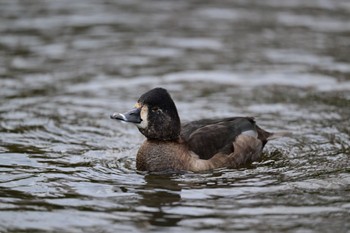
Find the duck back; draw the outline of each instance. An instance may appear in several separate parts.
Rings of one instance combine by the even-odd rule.
[[[250,117],[230,117],[232,118],[212,119],[206,119],[190,122],[182,125],[181,137],[187,144],[190,150],[196,153],[200,159],[211,159],[216,153],[231,154],[234,150],[233,143],[240,134],[249,134],[257,138],[262,142],[262,146],[266,144],[267,138],[272,134],[263,130],[255,124],[254,118]]]

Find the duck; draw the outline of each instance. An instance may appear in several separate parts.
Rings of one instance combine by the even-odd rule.
[[[156,87],[141,95],[133,108],[125,113],[113,113],[109,118],[124,122],[134,124],[138,129],[146,138],[138,150],[136,157],[136,168],[138,171],[159,172],[203,172],[221,168],[229,168],[236,169],[249,166],[253,162],[261,160],[262,151],[266,143],[270,140],[281,136],[281,135],[264,130],[257,125],[253,117],[245,117],[239,116],[211,119],[202,119],[185,123],[181,123],[180,118],[175,103],[167,90],[161,87]]]

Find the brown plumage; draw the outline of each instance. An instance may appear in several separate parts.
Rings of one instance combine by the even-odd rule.
[[[128,112],[123,114],[117,113],[111,115],[111,118],[136,124],[141,133],[147,138],[140,148],[137,154],[136,165],[138,170],[145,171],[167,172],[178,171],[204,171],[222,167],[237,168],[249,165],[251,162],[260,160],[261,153],[264,146],[267,142],[274,134],[268,132],[257,126],[254,119],[250,117],[236,117],[217,119],[205,119],[186,123],[181,125],[175,104],[167,91],[162,88],[156,88],[147,92],[140,97],[135,108]]]

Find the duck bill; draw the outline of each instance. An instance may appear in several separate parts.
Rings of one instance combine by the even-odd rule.
[[[133,108],[133,109],[125,113],[114,113],[109,117],[112,119],[114,119],[126,122],[138,124],[141,123],[140,108]]]

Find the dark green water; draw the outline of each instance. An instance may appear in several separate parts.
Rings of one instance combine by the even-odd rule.
[[[350,232],[350,4],[348,0],[265,1],[170,1],[130,0],[108,1],[67,0],[53,1],[22,1],[2,0],[0,7],[0,232],[262,232]],[[141,93],[156,86],[165,87],[172,93],[182,121],[211,117],[241,115],[255,116],[260,126],[272,131],[292,131],[294,136],[271,141],[264,150],[264,160],[248,169],[233,170],[223,169],[201,174],[163,175],[142,174],[135,171],[135,155],[143,139],[136,128],[110,120],[109,116],[112,112],[130,110]]]

